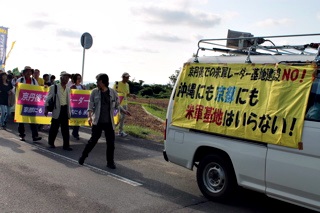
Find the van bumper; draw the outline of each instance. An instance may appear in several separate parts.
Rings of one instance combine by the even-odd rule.
[[[165,150],[163,150],[163,156],[166,161],[169,161]]]

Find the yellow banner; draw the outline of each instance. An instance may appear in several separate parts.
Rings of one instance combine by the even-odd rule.
[[[115,110],[114,113],[114,121],[115,125],[118,125],[120,121],[120,112],[117,110]],[[124,94],[122,93],[117,93],[119,98],[119,102],[122,107],[122,103],[124,98]]]
[[[240,138],[295,148],[298,148],[298,144],[301,140],[305,114],[308,98],[312,83],[312,75],[316,66],[312,64],[304,65],[262,64],[210,64],[188,63],[184,65],[175,93],[172,120],[172,125],[230,136]]]
[[[20,123],[51,124],[51,118],[52,114],[50,111],[47,117],[44,115],[45,103],[46,98],[50,88],[45,88],[42,86],[36,86],[28,84],[23,84],[19,83],[16,89],[16,95],[15,114],[14,121]],[[90,96],[91,90],[80,90],[72,89],[70,95],[71,117],[69,120],[69,126],[89,126],[87,116],[87,112]],[[116,125],[119,121],[119,112],[115,110],[114,115],[114,119]]]

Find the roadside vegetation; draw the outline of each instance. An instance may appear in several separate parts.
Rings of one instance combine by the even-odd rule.
[[[128,104],[128,108],[132,115],[131,116],[127,116],[125,120],[124,131],[133,136],[139,138],[160,142],[163,142],[164,129],[167,107],[169,99],[165,99],[145,98],[138,97],[137,99],[130,98]]]
[[[143,107],[147,112],[160,119],[163,121],[166,119],[166,111],[168,110],[159,107],[155,105],[145,104],[142,105]]]
[[[137,99],[128,98],[128,108],[132,116],[127,116],[125,120],[124,131],[131,135],[135,137],[159,142],[163,142],[163,138],[164,132],[166,115],[169,99],[178,76],[181,70],[181,69],[175,71],[173,75],[169,76],[169,81],[166,85],[154,84],[153,85],[145,84],[143,80],[136,81],[135,78],[128,82],[130,88],[130,92],[136,95]],[[85,85],[87,89],[92,89],[97,86],[93,83]]]
[[[159,142],[163,142],[163,132],[161,132],[155,131],[149,128],[133,125],[126,125],[124,128],[127,133],[132,136],[138,138],[154,141]]]

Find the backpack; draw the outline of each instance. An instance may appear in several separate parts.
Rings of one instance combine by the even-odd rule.
[[[36,86],[35,79],[33,78],[31,78],[34,86],[35,84]],[[26,79],[24,77],[22,78],[20,78],[20,83],[23,83],[23,79]]]
[[[118,90],[118,81],[115,81],[116,87],[115,86],[117,92]]]
[[[55,89],[54,94],[55,94],[48,102],[48,104],[47,108],[48,112],[52,112],[56,107],[56,99],[57,89],[57,85],[54,85],[55,88],[54,91]]]

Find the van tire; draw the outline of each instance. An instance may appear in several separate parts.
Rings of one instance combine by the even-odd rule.
[[[197,169],[197,180],[198,186],[203,195],[210,200],[215,201],[224,201],[228,199],[233,193],[236,188],[236,179],[234,173],[233,168],[229,160],[224,158],[219,155],[215,154],[216,155],[208,155],[202,158]]]

